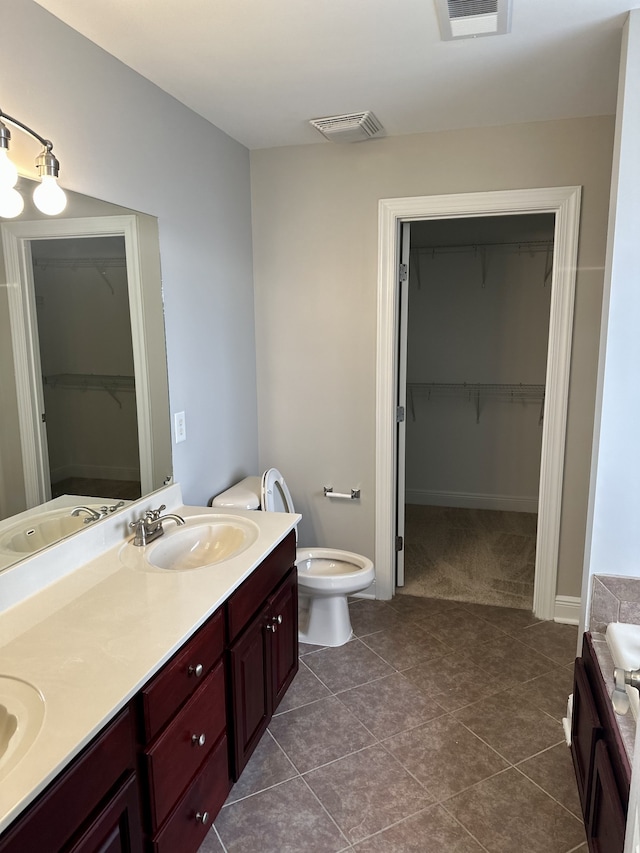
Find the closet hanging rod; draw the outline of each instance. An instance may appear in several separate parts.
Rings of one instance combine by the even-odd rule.
[[[57,268],[91,268],[95,267],[108,268],[122,268],[126,266],[126,258],[117,258],[87,257],[71,259],[72,258],[50,258],[40,257],[33,260],[33,265],[44,269],[48,267]]]
[[[412,420],[416,421],[415,404],[415,394],[424,395],[429,399],[433,397],[464,397],[475,404],[476,414],[476,424],[480,419],[480,407],[481,399],[498,399],[514,402],[541,402],[540,410],[539,423],[542,423],[544,407],[545,391],[545,386],[540,384],[506,383],[465,383],[407,382],[407,389]]]
[[[416,246],[412,247],[412,251],[419,253],[432,254],[436,252],[441,253],[474,252],[484,248],[505,248],[519,250],[528,252],[545,251],[552,249],[555,241],[551,240],[529,241],[503,242],[488,243],[479,241],[475,243],[448,245],[438,245]]]

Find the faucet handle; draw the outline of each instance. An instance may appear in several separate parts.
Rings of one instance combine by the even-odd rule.
[[[157,520],[160,516],[162,512],[166,509],[166,505],[162,504],[159,508],[155,510],[149,509],[146,513],[146,517],[150,520]]]

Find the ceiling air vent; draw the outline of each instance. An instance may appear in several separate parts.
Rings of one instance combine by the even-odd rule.
[[[310,124],[331,141],[345,143],[364,141],[378,135],[383,129],[382,125],[371,111],[334,116],[310,120]]]
[[[509,32],[511,25],[511,0],[435,0],[436,9],[438,14],[442,39],[450,40],[502,34]]]

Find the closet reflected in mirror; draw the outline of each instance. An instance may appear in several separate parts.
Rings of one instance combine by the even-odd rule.
[[[2,251],[0,258],[0,398],[2,417],[0,436],[0,569],[79,528],[67,518],[76,503],[107,504],[109,508],[152,492],[171,479],[171,447],[158,233],[156,218],[71,192],[65,217],[47,218],[28,207],[18,220],[0,220]],[[60,500],[67,509],[58,519]],[[49,523],[43,536],[43,519]]]

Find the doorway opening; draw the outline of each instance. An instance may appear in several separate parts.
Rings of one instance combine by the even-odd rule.
[[[580,198],[579,186],[380,200],[379,205],[379,250],[377,372],[376,491],[376,597],[389,600],[394,594],[398,561],[397,537],[403,535],[404,520],[397,511],[399,470],[398,461],[399,427],[399,406],[402,402],[399,374],[401,314],[401,230],[404,222],[518,215],[550,214],[554,217],[553,252],[549,330],[544,398],[533,609],[536,616],[545,620],[558,617],[556,598],[564,451],[565,443]]]
[[[554,215],[548,214],[417,221],[403,224],[402,241],[410,240],[407,279],[400,291],[401,329],[399,339],[399,390],[406,398],[406,415],[398,428],[406,434],[398,449],[398,516],[404,515],[403,549],[397,564],[397,590],[411,595],[532,610],[539,483],[553,255]]]

